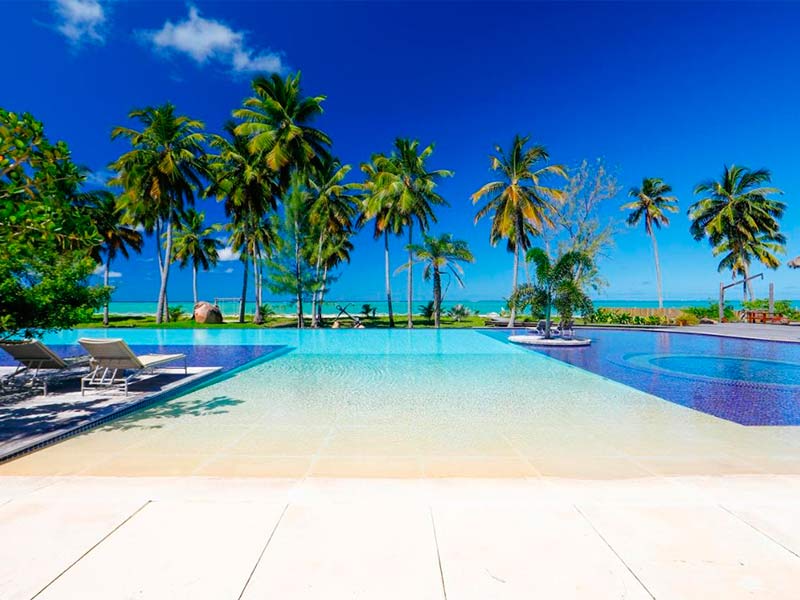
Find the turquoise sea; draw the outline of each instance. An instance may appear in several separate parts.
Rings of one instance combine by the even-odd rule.
[[[386,301],[350,300],[331,300],[325,302],[324,314],[336,314],[339,306],[345,307],[353,315],[361,314],[363,304],[369,304],[375,308],[378,314],[386,314],[388,309]],[[110,305],[110,313],[132,315],[153,314],[156,310],[156,302],[112,301]],[[505,308],[505,303],[502,299],[477,301],[463,300],[447,301],[443,303],[445,310],[457,304],[463,304],[478,314],[498,313]],[[616,308],[657,308],[658,304],[656,300],[635,300],[599,299],[594,301],[595,307]],[[710,299],[688,299],[684,300],[664,300],[665,308],[681,308],[689,306],[701,306],[717,301]],[[268,303],[277,314],[294,314],[295,306],[293,302],[272,301]],[[232,316],[238,314],[238,301],[226,301],[219,303],[224,316]],[[186,313],[191,313],[194,305],[191,301],[170,302],[170,307],[180,306]],[[393,302],[395,313],[404,315],[407,310],[407,303],[402,300]],[[414,300],[413,307],[414,313],[420,313],[419,307],[429,301],[426,299]],[[732,299],[725,302],[736,309],[741,306],[741,301]],[[246,308],[248,315],[255,311],[255,303],[248,302]],[[800,301],[794,300],[793,305],[800,308]],[[307,313],[310,309],[310,302],[304,307]]]

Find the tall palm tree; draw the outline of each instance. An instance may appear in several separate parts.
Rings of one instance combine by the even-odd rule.
[[[237,133],[234,122],[228,122],[224,128],[227,136],[212,136],[211,146],[219,152],[210,158],[212,182],[208,192],[224,202],[225,213],[231,220],[229,230],[233,236],[228,240],[235,252],[239,252],[243,259],[244,275],[238,322],[244,322],[248,272],[248,262],[252,262],[256,300],[255,322],[260,323],[263,319],[261,312],[261,301],[262,287],[260,262],[263,257],[270,254],[275,241],[275,234],[268,217],[277,207],[278,182],[277,173],[269,168],[261,158],[260,154],[252,148],[249,137]]]
[[[327,156],[331,140],[324,132],[311,126],[311,122],[323,112],[322,106],[325,96],[304,96],[300,84],[301,76],[299,72],[282,78],[279,74],[255,77],[251,85],[254,95],[246,99],[242,108],[233,111],[233,116],[241,121],[236,127],[236,133],[249,139],[251,150],[262,157],[267,167],[273,171],[280,173],[281,187],[285,190],[289,184],[289,172],[292,166],[302,168]]]
[[[117,199],[111,192],[104,190],[92,191],[88,206],[92,220],[102,240],[101,244],[93,248],[91,252],[92,258],[99,264],[103,265],[104,286],[108,287],[112,261],[120,254],[127,259],[129,255],[129,249],[140,254],[143,244],[143,237],[140,232],[124,223],[124,211]],[[105,302],[103,314],[103,325],[107,327],[109,323],[109,305]]]
[[[426,232],[431,222],[436,222],[434,206],[447,206],[447,202],[434,190],[442,178],[453,176],[453,172],[446,170],[428,170],[426,162],[435,149],[433,143],[421,149],[418,140],[397,138],[394,143],[394,148],[390,157],[379,157],[377,165],[379,171],[378,184],[375,191],[379,202],[392,206],[396,217],[408,233],[408,247],[413,245],[413,232],[415,220],[422,232]],[[413,251],[408,249],[407,306],[407,328],[413,328]]]
[[[656,273],[657,296],[659,309],[663,309],[663,302],[662,281],[657,242],[654,229],[669,226],[669,219],[666,212],[677,213],[677,197],[668,195],[673,189],[660,178],[644,178],[641,187],[631,187],[628,196],[635,199],[631,202],[624,204],[620,209],[631,211],[627,218],[628,225],[634,226],[643,221],[646,234],[651,238],[653,249]]]
[[[389,239],[390,234],[397,235],[402,229],[402,221],[396,209],[396,203],[394,198],[381,193],[383,180],[393,175],[386,170],[396,170],[394,165],[384,154],[373,154],[370,162],[361,164],[360,168],[367,178],[359,187],[363,191],[361,201],[361,210],[356,223],[357,228],[363,227],[369,220],[374,220],[373,237],[376,240],[382,237],[384,242],[384,262],[385,290],[387,299],[389,328],[395,327],[391,286],[390,252]]]
[[[554,205],[563,199],[563,191],[542,185],[542,180],[548,176],[567,177],[564,168],[559,165],[538,166],[549,158],[546,148],[540,144],[527,147],[530,137],[516,134],[507,154],[499,145],[495,145],[495,155],[491,156],[491,169],[499,174],[500,178],[484,185],[471,196],[473,204],[477,204],[483,197],[489,197],[488,201],[476,214],[475,223],[487,215],[491,215],[490,241],[494,245],[501,239],[509,239],[509,249],[514,253],[514,267],[512,281],[512,292],[517,289],[520,254],[531,247],[530,231],[541,232],[545,226],[552,226],[548,213],[556,209]],[[516,315],[516,307],[512,305],[508,326],[513,328]]]
[[[324,295],[324,253],[327,241],[331,238],[349,238],[354,220],[357,215],[358,205],[355,197],[348,192],[356,188],[356,184],[342,182],[351,169],[350,165],[343,165],[334,157],[325,157],[319,166],[311,169],[308,184],[313,197],[310,209],[310,226],[318,232],[315,254],[315,276],[319,284],[312,296],[312,327],[318,327],[320,323],[321,307],[317,307]]]
[[[584,291],[580,279],[575,275],[581,268],[589,270],[592,266],[591,258],[585,253],[577,251],[569,251],[552,261],[543,248],[531,248],[526,254],[526,260],[535,264],[536,283],[519,286],[512,295],[511,304],[523,310],[530,306],[545,313],[545,338],[551,338],[552,309],[556,308],[562,318],[570,318],[575,309],[582,309],[586,315],[592,308],[592,303]]]
[[[168,319],[167,306],[167,289],[173,242],[173,226],[177,224],[186,204],[194,205],[195,191],[202,188],[202,178],[209,174],[203,145],[206,139],[202,132],[203,122],[176,113],[174,105],[168,103],[161,106],[131,110],[129,118],[137,120],[141,126],[140,130],[122,126],[113,129],[111,138],[126,138],[133,148],[121,156],[112,165],[118,175],[111,182],[124,187],[123,201],[131,221],[143,225],[148,233],[155,233],[158,241],[165,232],[165,255],[161,255],[161,245],[156,243],[160,272],[160,285],[156,322]]]
[[[218,226],[205,226],[205,214],[190,208],[183,213],[180,224],[175,235],[173,251],[173,260],[179,262],[180,267],[185,268],[190,262],[192,267],[192,284],[194,305],[198,303],[198,296],[197,275],[200,268],[206,271],[217,264],[219,257],[218,251],[224,246],[215,235],[219,230]]]
[[[468,247],[467,242],[460,240],[454,240],[452,234],[443,234],[438,237],[426,235],[423,238],[423,244],[412,244],[410,248],[415,262],[424,263],[423,278],[427,281],[432,279],[433,283],[434,323],[436,328],[440,328],[442,297],[442,291],[441,278],[443,274],[450,274],[459,285],[463,287],[463,269],[459,262],[474,262],[474,257]],[[404,269],[410,268],[410,263],[400,267]]]
[[[730,269],[733,277],[742,276],[744,280],[743,289],[744,298],[754,299],[752,284],[748,281],[751,263],[754,258],[769,268],[776,268],[780,264],[775,254],[784,251],[785,237],[780,232],[779,220],[783,215],[786,205],[770,196],[784,193],[778,188],[770,186],[771,176],[767,169],[750,170],[744,166],[725,166],[720,180],[709,180],[696,185],[695,194],[703,196],[689,208],[690,230],[696,241],[708,237],[714,256],[725,255],[717,267],[719,271]]]

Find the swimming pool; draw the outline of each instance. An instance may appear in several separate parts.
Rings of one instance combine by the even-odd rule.
[[[582,349],[554,348],[536,348],[538,352],[690,408],[744,425],[800,425],[800,344],[749,340],[735,338],[681,333],[602,329],[581,329],[582,334],[593,339],[592,347]],[[506,339],[507,333],[490,331],[486,334],[499,339]]]
[[[437,477],[444,476],[505,477],[644,477],[656,474],[761,472],[774,466],[776,457],[800,457],[800,438],[795,427],[747,427],[687,407],[547,355],[507,343],[508,331],[444,330],[321,330],[146,330],[67,332],[46,338],[48,343],[69,344],[82,335],[122,336],[133,346],[205,345],[233,351],[243,346],[287,347],[274,358],[258,362],[232,376],[172,400],[156,404],[51,447],[0,466],[0,474],[261,476],[268,477]],[[599,339],[595,350],[580,360],[593,362],[611,342]],[[668,341],[680,348],[684,339]],[[620,352],[628,345],[619,337]]]

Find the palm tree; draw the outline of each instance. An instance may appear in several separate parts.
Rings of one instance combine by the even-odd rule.
[[[545,315],[545,338],[551,338],[551,325],[552,309],[556,308],[562,318],[570,318],[577,307],[585,312],[591,312],[591,301],[583,290],[579,280],[575,274],[580,269],[590,269],[593,263],[587,254],[576,251],[566,252],[553,262],[542,248],[532,248],[526,254],[526,260],[535,264],[536,281],[532,284],[525,284],[516,289],[512,295],[510,302],[512,306],[523,310],[528,307],[543,311]]]
[[[377,240],[382,237],[384,242],[384,261],[385,289],[387,297],[389,328],[395,327],[393,308],[391,285],[390,252],[389,239],[390,234],[398,235],[402,228],[402,223],[396,207],[395,199],[380,192],[385,178],[394,176],[395,166],[384,154],[374,154],[369,163],[361,163],[360,168],[366,176],[366,180],[357,187],[363,190],[361,211],[358,217],[356,227],[362,227],[370,220],[374,220],[373,238]]]
[[[322,307],[327,289],[327,285],[329,272],[335,269],[343,263],[350,263],[351,253],[354,247],[351,238],[353,234],[352,230],[348,229],[335,233],[325,238],[325,245],[322,252],[323,257],[321,281],[316,308],[316,322],[321,325],[322,317]]]
[[[167,289],[173,242],[173,225],[177,224],[186,204],[193,205],[196,190],[201,189],[201,180],[208,172],[203,144],[206,138],[201,131],[204,127],[203,123],[175,113],[175,106],[169,103],[160,106],[132,110],[128,116],[141,124],[141,130],[121,126],[113,129],[111,139],[122,137],[128,140],[133,148],[121,156],[112,166],[118,174],[112,182],[125,188],[122,197],[130,221],[143,225],[148,234],[155,232],[157,241],[165,231],[165,255],[161,254],[160,244],[156,244],[161,278],[156,319],[157,324],[167,317]]]
[[[92,258],[99,264],[103,264],[103,271],[104,285],[108,287],[112,261],[120,254],[128,259],[130,249],[140,254],[143,244],[143,235],[135,229],[124,224],[124,210],[119,204],[117,199],[111,192],[104,190],[92,191],[88,206],[93,223],[102,239],[102,244],[94,247],[91,252]],[[109,322],[109,305],[105,302],[103,314],[103,325],[108,328]]]
[[[244,273],[243,288],[239,314],[239,322],[244,322],[248,272],[248,260],[253,263],[256,304],[255,323],[262,322],[261,307],[262,282],[261,277],[261,259],[266,255],[270,255],[275,242],[275,234],[268,217],[277,207],[276,197],[278,193],[277,174],[266,165],[257,152],[253,150],[248,137],[236,133],[234,122],[228,122],[224,127],[227,137],[213,136],[210,144],[219,152],[210,159],[212,182],[207,193],[216,195],[224,204],[225,213],[231,220],[229,231],[233,232],[229,244],[243,257]]]
[[[530,231],[541,232],[545,226],[553,226],[548,214],[555,209],[554,203],[562,201],[563,191],[540,184],[543,179],[551,174],[566,179],[564,168],[559,165],[537,166],[542,162],[548,160],[549,154],[543,145],[533,145],[526,148],[531,137],[516,135],[507,154],[499,145],[495,145],[495,155],[491,157],[491,169],[499,173],[500,179],[485,184],[470,197],[474,205],[487,195],[490,199],[476,214],[475,223],[491,213],[490,241],[494,245],[501,239],[509,240],[508,248],[514,253],[514,267],[512,281],[512,291],[517,289],[520,253],[531,247]],[[512,306],[508,327],[513,327],[516,314],[516,306]]]
[[[237,134],[248,138],[251,150],[259,155],[270,170],[281,174],[281,187],[285,190],[289,183],[289,172],[292,166],[302,168],[327,156],[331,140],[324,132],[311,126],[311,122],[323,112],[322,106],[325,96],[304,97],[300,85],[300,72],[283,78],[278,74],[256,77],[251,84],[254,95],[246,99],[242,108],[233,111],[233,116],[242,122],[235,129]]]
[[[192,284],[194,304],[198,302],[197,276],[199,268],[208,271],[210,267],[216,266],[219,258],[218,250],[224,245],[213,235],[220,230],[215,226],[205,227],[205,214],[190,208],[183,213],[180,224],[176,233],[173,250],[173,260],[179,262],[180,267],[185,268],[191,261],[192,269]]]
[[[332,238],[348,238],[352,230],[352,224],[357,214],[358,205],[355,198],[348,193],[357,185],[342,183],[351,169],[350,165],[342,165],[336,158],[326,157],[317,168],[312,168],[308,183],[313,198],[310,210],[310,224],[313,229],[318,231],[315,264],[315,276],[318,282],[318,289],[314,290],[312,297],[312,327],[318,327],[320,323],[321,308],[320,304],[325,292],[324,288],[326,276],[323,278],[324,262],[324,251],[328,240]]]
[[[667,195],[672,191],[671,187],[659,178],[644,178],[641,187],[631,187],[628,196],[636,200],[623,205],[621,209],[631,211],[627,218],[628,225],[635,227],[641,220],[644,224],[645,230],[652,242],[656,273],[656,279],[658,303],[659,309],[663,309],[662,280],[655,229],[669,225],[669,218],[665,213],[669,212],[674,213],[678,212],[677,197]]]
[[[435,190],[438,182],[441,178],[453,176],[453,171],[437,170],[429,171],[425,161],[433,154],[434,146],[431,144],[420,150],[418,140],[396,138],[393,153],[388,157],[378,157],[377,165],[379,174],[375,191],[381,204],[385,203],[391,206],[398,221],[408,232],[408,247],[413,246],[413,230],[415,220],[423,233],[427,231],[429,224],[436,221],[434,207],[448,204]],[[407,328],[413,328],[413,251],[409,249],[407,288]]]
[[[452,234],[444,234],[438,237],[424,235],[422,245],[414,244],[409,247],[412,253],[413,261],[425,264],[423,278],[427,281],[433,279],[433,314],[435,327],[440,328],[442,297],[441,278],[443,274],[448,274],[454,277],[458,284],[463,287],[463,270],[459,262],[474,262],[474,257],[468,248],[467,242],[460,240],[454,240]],[[401,269],[410,269],[411,262],[401,267]]]
[[[725,255],[717,267],[719,271],[730,269],[734,279],[738,276],[744,277],[743,290],[744,298],[754,299],[752,284],[748,281],[752,259],[756,259],[769,268],[777,268],[780,263],[775,254],[784,251],[785,237],[780,232],[779,220],[783,215],[786,204],[769,196],[783,193],[780,189],[766,185],[771,182],[771,175],[767,169],[751,170],[745,167],[725,166],[720,181],[710,180],[697,184],[695,194],[704,196],[689,208],[689,216],[692,222],[690,230],[696,241],[708,237],[714,256]]]

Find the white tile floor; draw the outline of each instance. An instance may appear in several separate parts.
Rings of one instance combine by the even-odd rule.
[[[523,598],[796,599],[800,573],[800,509],[796,508],[800,477],[752,476],[587,481],[559,479],[501,480],[457,479],[431,480],[143,478],[97,477],[0,477],[0,541],[0,597],[4,600],[40,599],[249,599],[510,599]]]

